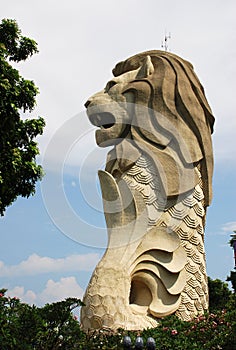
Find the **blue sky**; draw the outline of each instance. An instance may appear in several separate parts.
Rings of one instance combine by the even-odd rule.
[[[34,80],[40,91],[37,107],[31,117],[42,115],[47,123],[44,135],[38,139],[41,153],[38,161],[43,163],[46,174],[41,184],[37,185],[36,195],[27,199],[19,198],[6,212],[5,216],[0,219],[1,244],[0,249],[0,286],[8,289],[10,295],[17,296],[30,303],[40,305],[70,296],[81,297],[95,266],[102,254],[106,241],[106,237],[101,198],[97,177],[97,170],[103,167],[107,150],[98,149],[94,141],[94,128],[89,125],[83,106],[88,97],[102,88],[111,76],[111,71],[116,63],[136,53],[151,49],[160,49],[165,32],[171,32],[170,50],[191,62],[205,89],[208,100],[216,118],[215,131],[213,137],[215,164],[213,185],[214,199],[208,210],[205,238],[208,276],[225,280],[233,266],[233,253],[227,243],[236,224],[235,201],[236,146],[235,89],[236,55],[234,43],[236,26],[234,17],[236,6],[234,1],[202,1],[194,2],[184,1],[132,0],[68,1],[43,1],[35,3],[25,0],[20,2],[0,0],[2,18],[15,18],[24,34],[38,41],[39,53],[24,63],[17,65],[23,77]]]

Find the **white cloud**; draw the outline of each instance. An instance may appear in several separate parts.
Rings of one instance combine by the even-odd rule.
[[[7,295],[11,296],[9,297],[14,297],[18,298],[23,302],[30,304],[36,304],[37,300],[37,296],[36,293],[31,290],[27,290],[26,292],[23,286],[15,286],[14,288],[7,291]]]
[[[43,291],[39,296],[39,299],[41,303],[49,303],[61,300],[70,297],[82,298],[83,294],[83,290],[79,285],[76,280],[75,277],[72,276],[70,277],[61,278],[58,282],[56,282],[51,279],[47,281],[46,287]]]
[[[230,233],[229,232],[232,234],[234,230],[235,232],[236,228],[236,221],[232,222],[225,223],[222,227],[222,231],[226,233]]]
[[[93,269],[99,259],[99,255],[95,253],[89,253],[91,254],[79,255],[71,255],[67,257],[63,258],[58,258],[42,257],[36,254],[30,255],[27,260],[24,260],[17,265],[6,265],[0,260],[0,277],[8,277],[19,276],[36,275],[46,273],[58,272],[75,271],[89,271]]]
[[[83,294],[83,290],[77,282],[74,276],[68,277],[62,277],[59,281],[55,281],[51,279],[48,280],[45,287],[42,292],[37,293],[31,290],[27,290],[22,286],[17,286],[10,290],[6,293],[11,297],[17,297],[23,302],[27,303],[31,305],[34,304],[40,306],[44,305],[46,303],[50,303],[60,301],[66,298],[70,297],[74,297],[82,299]]]

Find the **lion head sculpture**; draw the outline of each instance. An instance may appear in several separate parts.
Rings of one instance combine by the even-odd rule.
[[[99,146],[103,147],[115,145],[115,147],[108,155],[106,170],[116,176],[130,168],[140,156],[142,152],[149,153],[158,169],[162,185],[162,190],[167,198],[173,198],[184,194],[193,189],[196,184],[195,174],[193,170],[198,164],[204,181],[204,188],[205,206],[209,205],[212,195],[211,181],[213,168],[211,134],[213,130],[214,118],[205,96],[203,88],[196,75],[191,64],[174,54],[167,52],[155,50],[141,53],[117,64],[113,70],[114,78],[107,83],[105,89],[91,97],[86,103],[87,111],[91,123],[100,128],[96,133],[96,140]]]

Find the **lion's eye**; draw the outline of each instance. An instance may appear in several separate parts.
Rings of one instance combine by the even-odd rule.
[[[117,82],[110,80],[112,81],[110,81],[106,84],[105,91],[108,92],[113,86],[117,84]]]

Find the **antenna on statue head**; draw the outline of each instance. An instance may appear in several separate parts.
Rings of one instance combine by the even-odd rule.
[[[162,43],[161,47],[164,48],[165,51],[168,51],[168,40],[171,39],[171,35],[170,31],[168,35],[165,30],[165,34],[164,39],[162,42]]]

